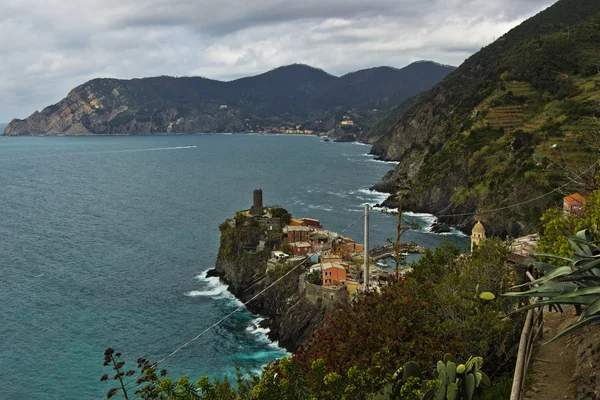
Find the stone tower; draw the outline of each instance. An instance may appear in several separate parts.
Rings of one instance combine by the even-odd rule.
[[[476,245],[480,245],[486,238],[485,231],[485,229],[482,223],[478,220],[474,227],[473,226],[471,237],[471,252],[473,252],[473,250]]]
[[[262,189],[258,189],[253,191],[253,205],[250,210],[251,215],[255,216],[262,215],[263,211],[263,204]]]

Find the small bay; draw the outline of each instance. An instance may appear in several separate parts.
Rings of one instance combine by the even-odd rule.
[[[157,361],[240,305],[216,279],[206,279],[203,274],[214,266],[219,244],[219,223],[251,205],[253,189],[262,188],[266,205],[281,205],[295,216],[318,218],[326,229],[340,232],[353,223],[344,234],[362,242],[362,204],[382,201],[384,196],[367,189],[396,165],[377,161],[368,155],[370,146],[352,143],[323,143],[316,137],[301,136],[221,135],[54,137],[0,137],[0,367],[8,379],[0,388],[1,399],[100,399],[111,386],[98,380],[108,369],[102,366],[104,349],[110,346],[122,352],[128,365],[133,367],[138,356]],[[257,316],[241,311],[164,363],[171,376],[232,375],[234,362],[253,370],[287,353],[268,340],[262,329],[256,329]],[[371,246],[382,245],[395,234],[396,216],[373,211],[371,218]],[[407,216],[424,227],[407,233],[403,240],[433,248],[444,238],[428,232],[431,216],[415,214]],[[469,239],[454,233],[445,237],[464,247]]]

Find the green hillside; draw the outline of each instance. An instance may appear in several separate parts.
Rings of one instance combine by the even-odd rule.
[[[521,206],[490,213],[486,211],[519,203],[542,195],[569,182],[573,172],[584,171],[599,158],[598,127],[594,118],[600,116],[598,101],[600,97],[600,2],[589,0],[563,0],[520,25],[474,55],[432,89],[413,100],[410,106],[395,112],[398,117],[395,123],[384,120],[371,133],[380,136],[372,151],[385,159],[401,160],[397,170],[375,186],[379,189],[391,191],[394,179],[400,172],[407,172],[415,187],[410,200],[412,208],[439,214],[466,214],[476,212],[493,233],[515,235],[535,229],[542,210],[558,202],[565,192],[590,190],[588,185],[570,184],[548,196]],[[449,222],[469,228],[473,219],[470,215],[444,218]],[[583,181],[593,181],[594,167]]]
[[[75,88],[60,102],[32,115],[24,120],[13,120],[6,129],[6,135],[105,133],[103,134],[238,132],[276,128],[301,126],[309,130],[326,131],[334,127],[336,113],[356,112],[361,127],[370,126],[377,118],[409,97],[436,84],[455,68],[431,62],[417,62],[401,69],[382,67],[367,69],[336,77],[320,69],[298,64],[281,67],[262,74],[226,82],[197,77],[158,77],[128,80],[110,79],[94,79]]]

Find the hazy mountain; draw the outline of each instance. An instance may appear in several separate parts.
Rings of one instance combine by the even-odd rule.
[[[73,89],[66,98],[23,120],[13,120],[6,129],[4,135],[107,133],[129,133],[134,134],[155,133],[238,132],[275,126],[305,124],[314,125],[316,120],[334,120],[337,112],[354,109],[359,113],[374,113],[372,109],[386,110],[396,106],[406,99],[422,90],[430,88],[454,68],[431,62],[418,62],[401,69],[382,67],[363,70],[337,77],[317,68],[299,64],[281,67],[259,75],[225,82],[196,77],[158,77],[128,80],[108,79],[95,79]],[[368,124],[375,117],[362,119]]]

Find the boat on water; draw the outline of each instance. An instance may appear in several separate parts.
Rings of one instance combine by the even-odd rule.
[[[381,268],[388,268],[389,266],[388,264],[383,261],[378,261],[374,264],[378,267]]]
[[[330,141],[328,137],[326,136],[324,136],[322,141],[325,142],[329,142]]]

